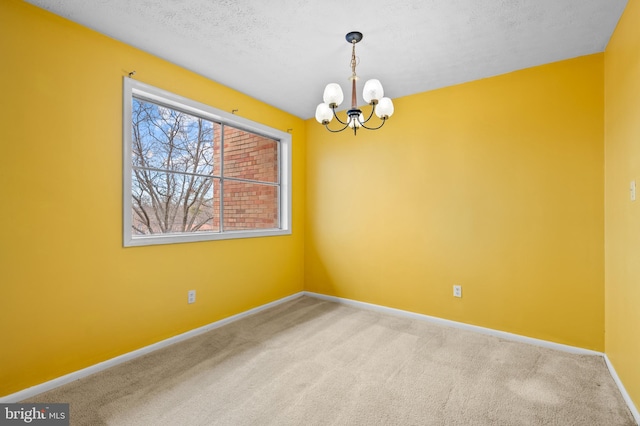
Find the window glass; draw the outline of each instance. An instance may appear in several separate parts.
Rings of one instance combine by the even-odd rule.
[[[290,135],[215,109],[144,84],[125,77],[124,110],[125,127],[124,132],[125,169],[124,180],[124,246],[278,235],[290,234]]]

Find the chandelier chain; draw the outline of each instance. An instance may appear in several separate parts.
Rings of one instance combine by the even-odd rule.
[[[357,59],[355,54],[355,50],[356,42],[354,39],[352,42],[352,53],[350,65],[351,65],[352,73],[352,78],[356,78],[357,77],[356,72]]]

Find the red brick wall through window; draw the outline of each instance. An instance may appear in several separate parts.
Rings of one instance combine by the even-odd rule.
[[[278,183],[278,143],[271,139],[228,126],[224,126],[223,175],[224,210],[223,231],[238,230],[278,228],[278,186],[274,185]],[[219,197],[215,197],[214,210],[219,211]],[[213,224],[216,229],[219,224],[219,218],[217,214]],[[219,159],[219,144],[213,157]],[[236,178],[255,182],[234,181],[228,178]],[[214,174],[219,174],[219,166],[215,167]]]

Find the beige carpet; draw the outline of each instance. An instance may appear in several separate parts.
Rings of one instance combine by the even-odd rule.
[[[359,309],[307,297],[302,297],[33,398],[29,402],[70,402],[72,425],[454,425],[636,425],[601,357],[574,355],[409,319]]]

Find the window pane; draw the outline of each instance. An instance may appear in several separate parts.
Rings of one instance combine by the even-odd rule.
[[[124,247],[284,235],[291,235],[291,134],[242,118],[129,78],[124,77],[123,127],[124,169],[123,184],[124,228],[123,243]],[[226,147],[221,143],[226,136]],[[223,212],[228,220],[223,223]]]
[[[265,182],[278,183],[278,145],[277,141],[252,133],[229,126],[224,126],[224,176]]]
[[[224,231],[236,230],[259,229],[268,229],[279,228],[278,195],[278,189],[276,186],[224,180]]]
[[[215,179],[138,169],[132,169],[132,235],[140,235],[195,232],[219,232],[219,210],[213,207],[219,197],[219,180]]]
[[[132,104],[132,163],[134,167],[145,167],[182,172],[212,175],[214,166],[214,133],[219,134],[219,124],[176,110],[134,98]]]

